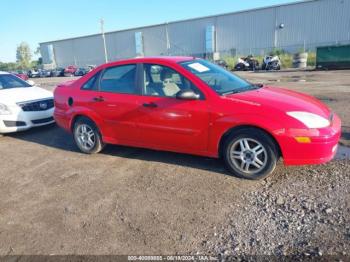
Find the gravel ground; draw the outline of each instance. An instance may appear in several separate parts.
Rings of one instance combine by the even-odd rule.
[[[213,236],[202,241],[201,253],[210,250],[211,254],[219,255],[223,257],[233,255],[260,255],[291,256],[295,258],[318,257],[325,255],[343,256],[348,258],[350,254],[350,187],[350,161],[334,161],[330,164],[309,168],[291,168],[280,170],[279,174],[259,183],[257,190],[242,195],[242,202],[233,205],[227,217],[227,223],[216,229]]]
[[[327,104],[342,118],[343,123],[341,144],[335,161],[325,165],[317,166],[284,168],[279,166],[275,176],[268,178],[261,182],[256,190],[242,195],[242,201],[232,206],[227,216],[227,222],[219,227],[215,227],[215,233],[209,238],[203,240],[200,252],[207,252],[224,258],[228,256],[260,255],[289,256],[301,259],[326,256],[330,260],[340,259],[346,261],[350,261],[350,157],[350,149],[345,146],[350,146],[350,108],[348,104],[350,100],[350,71],[318,72],[290,72],[282,71],[267,73],[237,72],[251,81],[276,86],[281,86],[313,95]]]
[[[311,94],[321,99],[341,116],[343,123],[341,147],[338,152],[337,159],[325,165],[285,168],[280,161],[274,175],[262,181],[248,181],[229,176],[219,160],[179,154],[126,147],[108,146],[101,154],[90,156],[78,153],[71,136],[54,125],[0,137],[1,166],[0,173],[0,255],[41,254],[142,254],[154,255],[195,254],[209,254],[231,259],[235,255],[292,255],[293,259],[311,257],[318,259],[335,260],[336,256],[343,261],[348,261],[350,252],[350,175],[349,133],[350,119],[350,71],[320,72],[301,72],[253,73],[245,72],[238,73],[254,82],[261,82],[272,85],[281,86]],[[53,91],[56,84],[69,78],[34,79],[43,87]]]

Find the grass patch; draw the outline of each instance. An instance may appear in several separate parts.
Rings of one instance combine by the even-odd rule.
[[[316,52],[309,52],[308,55],[307,66],[310,66],[315,67],[316,65]]]
[[[281,67],[284,68],[292,68],[293,66],[293,55],[288,53],[284,53],[279,56],[281,61]]]

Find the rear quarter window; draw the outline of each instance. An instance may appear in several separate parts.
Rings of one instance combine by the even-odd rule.
[[[98,88],[98,81],[100,74],[100,72],[97,73],[93,76],[86,82],[83,85],[81,89],[84,90],[97,90]]]

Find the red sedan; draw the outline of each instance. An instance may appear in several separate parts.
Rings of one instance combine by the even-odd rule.
[[[67,67],[64,69],[64,76],[74,76],[74,74],[78,69],[79,68],[73,65],[71,65]]]
[[[85,153],[96,153],[102,150],[105,144],[116,144],[185,153],[218,158],[223,158],[229,171],[241,177],[252,179],[262,178],[272,173],[279,158],[283,157],[285,165],[319,164],[331,160],[335,155],[340,134],[341,124],[339,117],[318,100],[303,94],[284,89],[252,84],[220,67],[205,60],[188,57],[158,57],[154,58],[139,58],[115,62],[101,65],[80,79],[59,85],[54,92],[55,106],[54,118],[60,126],[73,133],[75,141],[80,150]]]

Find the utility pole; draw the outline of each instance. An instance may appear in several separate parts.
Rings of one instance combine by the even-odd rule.
[[[106,43],[104,29],[104,20],[101,18],[100,22],[101,26],[101,32],[103,41],[104,49],[105,63],[108,63],[108,57]]]
[[[278,35],[277,30],[278,30],[277,19],[277,12],[275,8],[274,13],[275,22],[274,35],[274,40],[273,47],[276,48],[277,48],[278,41],[277,39]]]
[[[169,37],[168,28],[168,22],[165,23],[166,43],[167,55],[171,54],[170,53],[170,50],[171,46]]]

